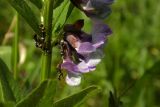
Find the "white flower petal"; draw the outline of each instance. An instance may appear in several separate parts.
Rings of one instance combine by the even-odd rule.
[[[79,70],[81,73],[85,73],[89,72],[89,69],[87,65],[83,60],[82,62],[80,62],[77,66]]]
[[[83,9],[87,11],[89,11],[94,10],[94,9],[92,5],[90,0],[89,0],[85,6],[82,6]]]
[[[67,75],[66,78],[66,83],[71,86],[78,86],[81,82],[81,76],[77,75]]]
[[[101,59],[90,59],[87,63],[87,64],[89,67],[93,67],[100,63]]]
[[[98,64],[100,63],[103,56],[103,53],[101,49],[97,49],[96,52],[91,53],[89,57],[88,56],[87,64],[89,68],[93,68]]]

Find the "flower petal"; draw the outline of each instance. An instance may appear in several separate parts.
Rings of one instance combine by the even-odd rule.
[[[84,42],[92,42],[92,35],[90,34],[88,34],[84,32],[80,35],[81,37],[81,41]]]
[[[71,72],[75,74],[79,74],[78,71],[77,65],[75,64],[71,61],[66,61],[61,64],[61,68],[67,70],[69,72]]]
[[[90,70],[87,65],[83,60],[82,62],[80,62],[77,66],[79,70],[79,72],[84,73],[86,73],[90,71]]]
[[[78,38],[76,37],[74,36],[76,35],[68,34],[66,38],[66,39],[73,48],[75,48],[79,47],[80,42]]]
[[[101,62],[101,60],[103,57],[104,56],[101,48],[99,49],[97,49],[96,52],[91,53],[88,57],[89,58],[85,58],[88,60],[86,61],[89,68],[93,68],[94,67]]]
[[[107,38],[107,36],[111,34],[112,32],[110,28],[105,24],[101,22],[93,22],[92,38],[93,43],[96,48],[97,48],[104,44]]]
[[[74,5],[85,13],[88,17],[92,17],[93,19],[93,17],[99,19],[99,18],[102,19],[106,18],[111,12],[111,10],[109,6],[109,5],[113,3],[114,0],[71,0],[71,1]]]
[[[66,77],[66,83],[71,86],[78,86],[81,82],[81,76],[80,75],[76,75],[69,73]]]
[[[101,62],[101,59],[97,59],[99,58],[95,59],[90,59],[87,63],[87,65],[91,68],[95,67],[95,66]]]
[[[96,49],[92,44],[93,43],[87,42],[83,42],[81,43],[80,44],[78,48],[76,48],[76,49],[78,53],[83,55],[84,54],[88,54],[97,50]]]
[[[82,7],[83,9],[87,11],[93,11],[94,9],[92,5],[90,0],[85,4],[83,2]],[[83,4],[84,4],[84,5],[83,6]]]
[[[95,37],[94,35],[93,41],[94,45],[92,45],[96,48],[100,47],[101,46],[105,43],[106,39],[106,35],[104,33],[101,33],[97,34]]]
[[[107,33],[108,35],[112,33],[111,29],[105,24],[104,23],[104,22],[96,20],[97,19],[92,19],[93,25],[93,29],[94,33]]]
[[[93,5],[93,6],[98,7],[109,5],[110,5],[115,1],[113,0],[90,0]]]

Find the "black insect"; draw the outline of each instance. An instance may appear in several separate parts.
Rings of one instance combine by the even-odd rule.
[[[57,66],[58,78],[58,80],[62,80],[60,79],[64,78],[64,76],[61,68],[62,60]]]
[[[47,45],[45,41],[46,33],[45,28],[43,24],[42,23],[39,27],[40,33],[40,35],[36,34],[34,35],[35,45],[36,47],[42,49],[43,51],[48,52]]]
[[[60,39],[59,45],[60,49],[61,59],[60,63],[57,65],[57,69],[59,74],[58,78],[60,81],[62,77],[63,79],[63,75],[61,65],[62,64],[64,59],[68,57],[70,57],[70,52],[69,54],[70,49],[69,51],[69,46],[67,42],[66,41],[62,39],[61,41]]]

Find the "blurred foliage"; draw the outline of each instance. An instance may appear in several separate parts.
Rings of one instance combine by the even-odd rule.
[[[88,86],[93,85],[99,85],[103,90],[97,95],[89,99],[79,107],[109,107],[110,100],[120,100],[123,104],[119,106],[128,107],[159,107],[160,105],[159,99],[160,95],[160,62],[160,38],[159,40],[160,32],[160,1],[158,0],[116,0],[112,7],[112,14],[106,19],[106,23],[112,28],[113,34],[111,35],[105,48],[105,56],[95,71],[84,75],[82,80],[82,84],[77,87],[71,87],[64,85],[64,81],[59,81],[58,86],[56,90],[56,99],[63,98]],[[20,42],[26,50],[26,54],[25,61],[19,65],[19,77],[21,81],[28,91],[34,88],[39,82],[40,73],[41,65],[41,51],[35,48],[33,39],[33,32],[26,23],[22,17],[21,19],[20,38]],[[14,16],[13,8],[11,8],[5,0],[1,0],[0,5],[1,12],[0,13],[0,42],[1,44]],[[67,22],[67,23],[71,23],[80,18],[85,19],[85,25],[84,30],[89,32],[91,28],[91,23],[87,17],[77,9],[74,9],[73,13],[72,13]],[[3,48],[4,46],[0,47],[0,55],[11,70],[10,57],[10,50],[8,45],[12,46],[12,37],[4,45],[8,47],[7,50]],[[59,52],[58,48],[53,48],[52,74],[52,78],[57,78],[57,72],[56,67],[60,60]],[[116,96],[115,98],[111,98],[110,90],[113,92],[112,96]],[[53,34],[53,39],[55,36]]]

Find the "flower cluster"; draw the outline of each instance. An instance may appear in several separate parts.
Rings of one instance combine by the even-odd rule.
[[[81,75],[82,73],[86,73],[92,71],[96,69],[96,65],[100,62],[103,56],[103,48],[108,36],[112,33],[111,29],[105,24],[104,25],[103,19],[104,19],[110,14],[111,10],[109,6],[109,5],[113,3],[113,0],[71,0],[72,3],[78,8],[82,11],[91,19],[93,27],[92,30],[91,34],[88,34],[81,30],[84,24],[84,20],[79,20],[77,21],[73,24],[68,24],[64,26],[64,33],[65,31],[64,38],[65,44],[64,56],[63,61],[61,65],[61,68],[67,70],[66,83],[72,86],[75,86],[80,84],[81,80]]]

